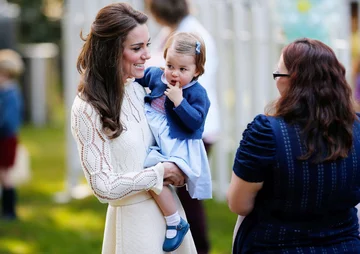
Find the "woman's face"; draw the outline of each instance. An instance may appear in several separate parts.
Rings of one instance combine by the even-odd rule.
[[[144,75],[145,66],[144,65],[146,61],[150,58],[150,52],[149,50],[150,40],[148,28],[146,24],[142,24],[137,26],[132,30],[128,34],[126,39],[123,44],[123,57],[122,62],[123,80],[125,84],[126,79],[131,78],[142,78]]]
[[[285,76],[280,76],[275,79],[277,87],[278,90],[281,96],[282,96],[289,86],[289,77]],[[284,63],[283,58],[283,54],[281,54],[278,64],[278,70],[277,68],[278,73],[283,74],[288,74],[288,71]]]

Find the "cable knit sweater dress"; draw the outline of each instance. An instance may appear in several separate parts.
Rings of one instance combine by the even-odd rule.
[[[84,174],[95,195],[101,202],[109,204],[107,211],[102,254],[163,254],[162,247],[166,228],[165,221],[161,212],[148,190],[152,190],[156,193],[160,193],[162,189],[164,169],[161,163],[149,168],[142,168],[149,147],[155,143],[144,114],[144,102],[145,90],[138,83],[130,81],[125,84],[125,93],[121,115],[121,122],[126,128],[119,137],[109,140],[102,130],[99,114],[88,103],[77,96],[74,101],[71,112],[71,130],[76,141]],[[195,254],[196,250],[190,231],[186,236],[181,246],[173,254]],[[174,191],[181,216],[185,215],[182,207]]]

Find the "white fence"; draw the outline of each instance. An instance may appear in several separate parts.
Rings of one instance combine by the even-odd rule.
[[[194,13],[211,33],[216,40],[220,59],[218,77],[218,85],[217,89],[220,107],[222,128],[222,138],[217,144],[211,161],[211,165],[214,182],[214,197],[220,200],[224,200],[230,177],[233,158],[243,131],[256,114],[262,113],[267,103],[276,98],[277,94],[275,83],[272,79],[272,73],[276,66],[282,45],[279,35],[279,29],[274,20],[274,1],[268,0],[194,0]],[[65,77],[65,93],[68,117],[70,112],[71,105],[75,95],[79,77],[75,65],[77,56],[82,45],[79,34],[82,29],[86,34],[98,10],[109,3],[118,1],[102,0],[91,0],[91,4],[86,0],[66,0],[65,15],[63,24],[65,53],[64,57]],[[70,127],[68,122],[67,127],[67,163],[69,172],[68,187],[70,188],[75,185],[82,174],[75,145],[70,133]],[[350,63],[349,46],[349,31],[345,29],[336,32],[336,39],[334,44],[341,61],[349,68]],[[347,0],[340,0],[344,2],[340,11],[343,16],[343,27],[349,27],[348,7]],[[134,0],[132,1],[123,1],[129,3],[138,10],[144,10],[144,0]],[[149,23],[150,32],[154,35],[158,28],[151,19]]]

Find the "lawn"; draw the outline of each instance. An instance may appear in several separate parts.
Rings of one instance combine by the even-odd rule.
[[[19,220],[14,222],[0,221],[0,254],[7,254],[94,254],[99,254],[101,250],[102,238],[105,217],[106,205],[99,203],[93,196],[80,200],[74,200],[67,204],[57,204],[52,201],[54,193],[63,190],[65,174],[65,138],[64,127],[61,123],[42,128],[36,128],[32,126],[25,126],[21,132],[21,141],[28,149],[31,156],[32,180],[19,188],[19,197],[18,208]],[[212,200],[205,203],[208,217],[210,239],[212,248],[211,254],[229,254],[231,250],[232,231],[236,219],[235,215],[229,212],[226,204]]]

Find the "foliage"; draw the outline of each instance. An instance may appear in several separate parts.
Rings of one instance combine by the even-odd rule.
[[[44,4],[45,0],[8,0],[9,3],[13,3],[19,5],[20,9],[20,15],[17,20],[18,24],[18,29],[17,33],[18,41],[23,43],[55,42],[53,43],[59,44],[61,37],[61,19],[52,19],[44,14]],[[54,1],[63,1],[61,0],[51,0]]]

